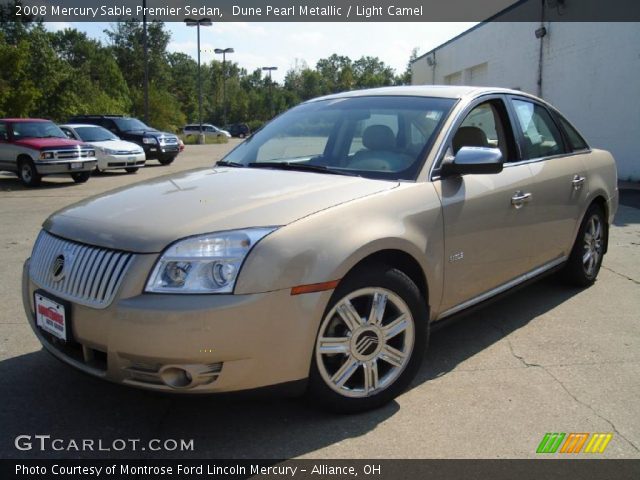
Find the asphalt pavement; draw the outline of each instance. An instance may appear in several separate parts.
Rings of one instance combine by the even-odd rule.
[[[52,212],[85,197],[148,178],[183,170],[211,165],[235,144],[188,147],[172,166],[163,167],[154,162],[136,174],[106,173],[78,186],[63,178],[47,178],[40,189],[24,189],[14,177],[0,173],[0,426],[0,458],[113,458],[295,458],[532,458],[545,432],[602,432],[614,435],[602,458],[640,458],[640,213],[636,193],[626,191],[611,233],[610,248],[595,286],[585,290],[570,289],[553,277],[537,282],[434,334],[424,363],[410,390],[382,410],[350,416],[321,413],[299,399],[226,397],[186,397],[154,394],[96,380],[58,362],[42,349],[25,320],[20,293],[20,271],[43,221]],[[41,434],[62,439],[104,439],[107,444],[114,439],[193,439],[194,451],[184,452],[17,451],[14,444],[16,436]]]

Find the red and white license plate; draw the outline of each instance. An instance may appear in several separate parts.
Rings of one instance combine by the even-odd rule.
[[[35,298],[36,325],[56,337],[66,341],[67,339],[67,323],[65,306],[55,301],[36,292]]]

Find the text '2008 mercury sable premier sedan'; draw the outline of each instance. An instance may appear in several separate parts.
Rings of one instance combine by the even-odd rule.
[[[338,94],[309,101],[283,114],[227,155],[216,167],[167,176],[91,198],[57,212],[46,221],[24,270],[23,295],[27,316],[39,340],[53,355],[87,373],[123,384],[156,390],[197,393],[234,391],[279,385],[305,388],[312,399],[333,410],[355,411],[382,406],[404,390],[418,370],[425,350],[431,325],[540,275],[560,268],[569,282],[585,287],[594,282],[607,248],[608,229],[618,205],[615,162],[608,152],[591,149],[580,134],[557,110],[537,98],[516,91],[467,87],[395,87]]]

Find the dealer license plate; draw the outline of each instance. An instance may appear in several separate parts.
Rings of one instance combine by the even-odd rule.
[[[66,341],[67,339],[67,318],[65,306],[37,292],[35,292],[35,299],[36,325],[56,337]]]
[[[72,162],[74,163],[70,163],[70,169],[73,170],[77,170],[82,168],[83,167],[83,163],[81,162]]]

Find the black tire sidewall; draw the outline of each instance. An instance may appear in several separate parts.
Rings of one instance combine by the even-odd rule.
[[[568,261],[565,270],[565,277],[569,282],[582,287],[591,285],[595,282],[604,258],[604,249],[606,244],[608,232],[604,212],[599,205],[594,204],[589,207],[584,216]],[[593,276],[588,276],[584,269],[582,260],[584,235],[589,221],[595,213],[599,216],[603,230],[603,251],[598,261],[597,267]]]
[[[39,185],[41,180],[41,175],[38,173],[34,163],[31,159],[22,159],[18,161],[18,176],[21,182],[24,186],[33,187]],[[30,181],[28,181],[24,178],[22,173],[23,165],[27,165],[31,170],[32,175]]]
[[[163,165],[168,165],[172,163],[175,160],[176,156],[162,156],[158,158],[159,163]]]
[[[391,401],[405,390],[417,373],[425,353],[429,335],[429,320],[427,303],[414,283],[409,277],[399,270],[386,266],[378,266],[361,269],[346,277],[334,292],[321,319],[316,337],[320,334],[319,330],[326,316],[337,302],[350,293],[361,288],[374,287],[379,287],[387,289],[395,293],[402,298],[409,308],[413,316],[415,333],[414,338],[414,344],[410,360],[395,382],[384,390],[370,397],[358,398],[352,398],[341,395],[329,387],[321,377],[316,361],[315,341],[312,357],[307,394],[312,401],[318,404],[323,408],[340,413],[353,413],[378,408]]]

